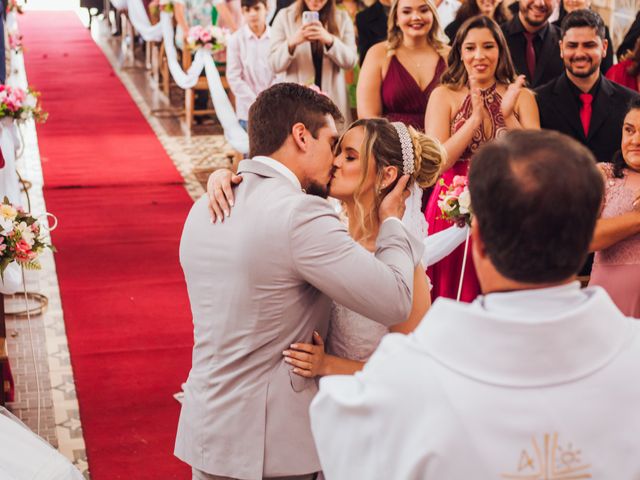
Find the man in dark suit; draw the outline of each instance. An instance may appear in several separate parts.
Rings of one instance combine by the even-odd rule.
[[[566,70],[554,80],[536,90],[536,98],[540,113],[541,127],[556,130],[569,135],[584,144],[591,150],[598,161],[607,162],[620,147],[622,124],[629,101],[639,94],[605,78],[600,71],[600,64],[606,53],[607,46],[603,19],[596,13],[587,9],[575,11],[567,15],[562,24],[562,33],[561,54]]]
[[[387,39],[387,22],[391,1],[389,0],[379,0],[356,15],[355,22],[358,34],[358,52],[361,66],[369,48],[375,44]]]
[[[525,75],[529,86],[534,87],[545,84],[562,72],[562,62],[559,55],[560,29],[548,21],[558,0],[520,0],[518,13],[509,21],[503,24],[502,28],[516,69],[519,74]]]

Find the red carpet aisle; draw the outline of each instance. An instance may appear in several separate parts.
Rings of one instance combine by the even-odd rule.
[[[25,40],[25,61],[29,83],[43,92],[44,108],[51,113],[47,124],[37,129],[43,163],[47,209],[59,218],[60,226],[52,235],[57,249],[56,264],[91,476],[93,480],[124,479],[128,480],[189,478],[188,469],[172,456],[179,406],[172,397],[188,373],[192,340],[190,313],[183,277],[178,260],[178,246],[181,227],[192,202],[181,184],[182,180],[147,123],[78,18],[71,12],[27,12],[19,21]]]

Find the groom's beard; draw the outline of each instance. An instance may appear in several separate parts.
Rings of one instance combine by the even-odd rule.
[[[325,185],[314,182],[311,182],[305,190],[307,194],[321,197],[322,198],[327,198],[328,194],[328,185]]]

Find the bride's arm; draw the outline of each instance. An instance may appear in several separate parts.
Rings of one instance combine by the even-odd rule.
[[[314,344],[298,343],[292,344],[289,349],[282,352],[286,362],[294,367],[293,372],[301,376],[311,378],[316,376],[335,375],[350,375],[363,369],[364,362],[357,361],[326,354],[324,348],[324,343],[318,332],[314,332],[313,339]]]
[[[416,268],[414,275],[413,300],[411,313],[406,321],[389,327],[390,332],[408,334],[412,332],[419,324],[431,305],[430,290],[427,278],[423,267],[420,263]]]
[[[231,170],[224,168],[214,171],[209,177],[207,183],[207,195],[209,199],[208,207],[211,215],[212,224],[218,221],[223,222],[225,217],[230,215],[230,210],[234,203],[233,191],[233,187],[242,182],[242,176],[234,174]]]

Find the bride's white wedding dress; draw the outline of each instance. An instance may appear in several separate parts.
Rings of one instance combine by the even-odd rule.
[[[333,303],[331,319],[326,344],[326,349],[329,354],[342,358],[359,361],[366,362],[376,349],[383,336],[389,332],[388,328],[381,324],[352,311],[341,305]]]
[[[390,332],[388,328],[341,305],[334,303],[325,346],[327,353],[338,357],[357,361],[366,362],[376,349],[384,336]],[[427,230],[428,226],[420,209],[421,191],[416,194],[412,194],[407,201],[406,213],[402,220],[409,231],[413,234],[422,237],[425,247],[425,252],[422,258],[422,264],[425,268],[439,261],[450,253],[467,238],[468,227],[460,228],[455,226],[427,237]],[[407,319],[397,319],[399,323]]]

